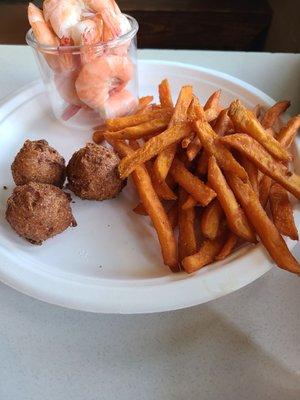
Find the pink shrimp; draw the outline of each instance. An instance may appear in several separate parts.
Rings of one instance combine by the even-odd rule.
[[[40,44],[55,47],[59,46],[59,40],[51,28],[49,27],[44,18],[42,11],[32,3],[29,3],[28,8],[28,19],[31,26],[36,39]]]
[[[103,53],[99,54],[99,48],[91,46],[101,42],[102,38],[102,20],[97,19],[85,19],[74,26],[72,30],[72,37],[75,45],[82,46],[80,51],[81,53],[81,60],[83,64],[91,61]]]
[[[115,118],[123,116],[131,113],[135,111],[138,105],[137,100],[128,90],[124,89],[111,95],[109,99],[106,102],[106,103],[99,107],[98,111],[100,116],[104,121],[109,118]]]
[[[117,4],[114,0],[84,0],[86,5],[94,12],[101,15],[104,23],[103,39],[105,43],[109,40],[113,39],[126,33],[131,29],[131,26],[125,15],[123,14]]]
[[[43,45],[55,47],[59,47],[59,40],[51,28],[49,27],[44,18],[42,11],[32,3],[29,3],[28,8],[28,19],[30,24],[32,28],[33,33],[37,42]],[[59,61],[55,55],[45,53],[44,56],[46,61],[50,67],[52,69],[56,71],[60,70],[60,65]]]
[[[129,58],[115,55],[106,55],[108,56],[98,57],[93,61],[83,66],[75,83],[76,90],[79,98],[82,101],[90,107],[97,110],[107,101],[112,93],[122,90],[132,77],[134,72],[134,66]]]
[[[56,34],[60,39],[65,38],[70,38],[71,34],[70,32],[73,26],[80,22],[83,13],[85,9],[84,1],[74,0],[44,0],[43,5],[43,11],[45,19],[47,22],[49,21],[53,29]]]

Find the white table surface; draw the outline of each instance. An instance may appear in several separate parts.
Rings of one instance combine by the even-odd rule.
[[[0,400],[97,400],[102,399],[177,400],[250,400],[254,399],[295,400],[300,398],[300,279],[274,267],[269,273],[246,288],[210,303],[189,309],[161,314],[132,316],[99,315],[69,310],[46,304],[28,297],[0,284]],[[142,59],[152,58],[185,62],[209,67],[232,74],[258,87],[275,99],[290,98],[293,104],[292,113],[300,112],[300,55],[193,51],[141,50],[138,55]],[[21,46],[0,46],[0,99],[39,76],[30,49]],[[295,253],[300,258],[300,245]]]

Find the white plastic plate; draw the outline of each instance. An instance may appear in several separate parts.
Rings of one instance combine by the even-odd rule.
[[[227,260],[207,267],[190,276],[184,273],[173,274],[163,265],[156,235],[148,219],[134,214],[131,209],[137,204],[137,198],[130,183],[118,199],[102,202],[82,201],[74,196],[73,211],[79,227],[65,232],[39,246],[32,245],[16,235],[5,220],[6,201],[14,186],[11,175],[10,166],[17,152],[27,138],[32,140],[44,138],[68,160],[73,152],[91,140],[91,132],[70,130],[60,124],[51,116],[50,107],[42,84],[37,82],[26,87],[3,102],[0,108],[0,278],[2,282],[28,295],[50,303],[76,309],[104,313],[147,313],[178,309],[203,303],[227,294],[245,286],[258,278],[271,268],[270,260],[261,246],[250,246],[237,252]],[[220,72],[185,64],[156,61],[140,61],[139,68],[140,96],[157,93],[157,85],[164,78],[169,78],[175,97],[182,85],[191,83],[202,101],[218,88],[222,88],[222,102],[226,104],[238,96],[250,108],[257,104],[272,105],[274,101],[259,90],[242,81]],[[299,210],[296,210],[296,219],[299,220]]]

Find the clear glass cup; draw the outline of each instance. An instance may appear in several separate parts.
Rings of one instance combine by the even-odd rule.
[[[42,45],[37,42],[31,29],[26,33],[26,41],[33,49],[46,89],[54,115],[61,123],[72,128],[82,129],[99,127],[105,123],[106,119],[125,115],[134,111],[138,103],[137,45],[136,39],[138,30],[138,23],[133,17],[126,15],[131,25],[131,30],[123,36],[105,43],[80,46],[64,46],[54,47]]]

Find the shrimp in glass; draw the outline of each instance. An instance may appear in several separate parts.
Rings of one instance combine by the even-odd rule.
[[[134,73],[134,68],[133,64],[129,58],[115,55],[105,55],[105,56],[97,58],[93,61],[83,66],[75,83],[77,94],[80,100],[93,109],[98,110],[109,98],[112,93],[122,90],[131,79]]]

